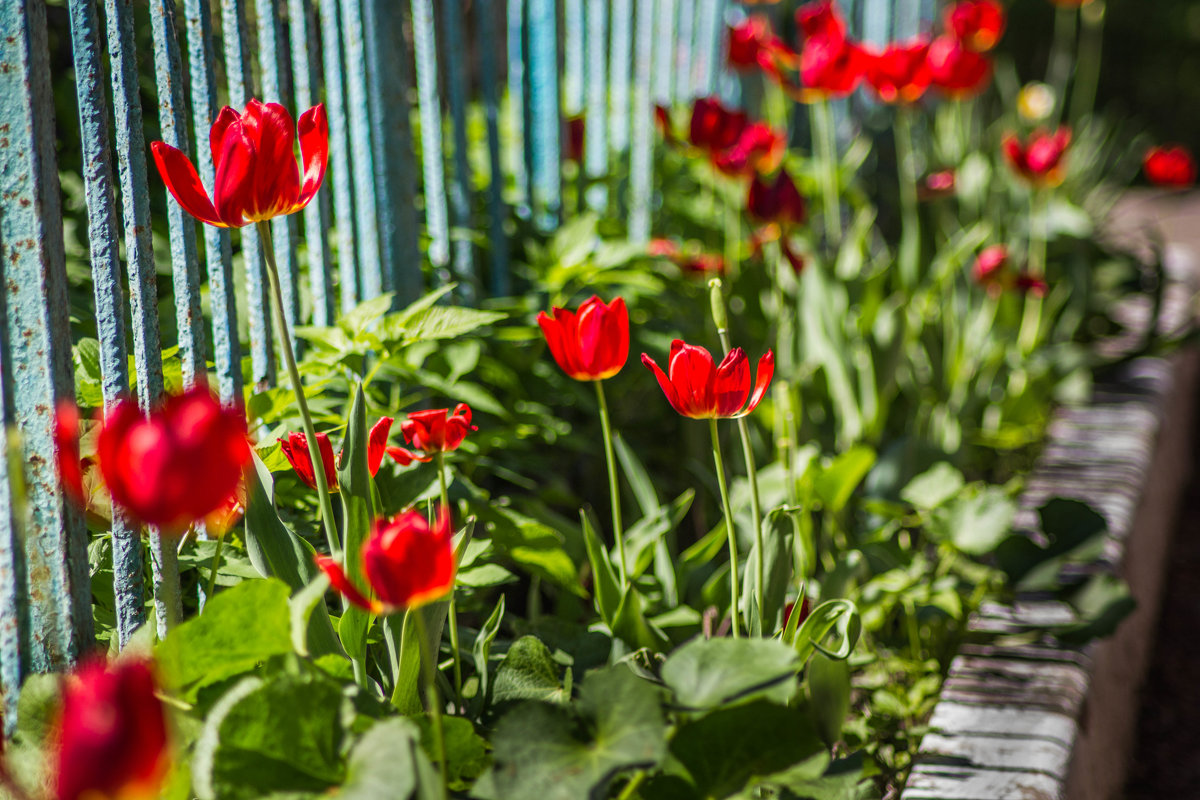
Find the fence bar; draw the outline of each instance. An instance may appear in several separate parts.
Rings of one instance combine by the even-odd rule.
[[[351,149],[356,218],[355,231],[357,248],[359,301],[371,299],[382,293],[383,283],[378,222],[379,211],[370,125],[370,103],[368,92],[366,33],[362,5],[358,0],[342,0],[340,7],[345,63],[346,103],[349,120],[349,144]]]
[[[452,56],[443,59],[447,96],[452,125],[454,173],[447,196],[453,224],[453,271],[455,279],[459,284],[455,295],[469,305],[477,296],[477,278],[473,264],[471,233],[473,226],[471,210],[471,176],[469,163],[466,110],[467,102],[467,77],[464,72],[464,59]],[[443,51],[449,54],[466,53],[462,28],[467,10],[461,0],[441,0],[442,24],[445,40]]]
[[[490,172],[488,192],[489,240],[491,254],[489,284],[492,297],[505,297],[511,293],[508,244],[504,223],[507,213],[503,196],[505,180],[502,164],[499,122],[500,105],[498,76],[500,66],[497,56],[492,23],[498,22],[497,10],[498,2],[486,2],[479,8],[482,18],[478,21],[476,31],[481,53],[480,79],[482,86]]]
[[[585,100],[585,68],[586,60],[584,0],[564,0],[564,76],[563,80],[564,104],[564,115],[569,118],[575,117],[583,113]]]
[[[28,668],[29,655],[32,649],[29,634],[30,628],[27,593],[28,582],[23,551],[24,534],[14,502],[14,478],[9,469],[9,453],[12,443],[6,435],[3,441],[4,458],[0,458],[0,712],[3,723],[2,735],[9,738],[15,733],[19,690],[23,676]],[[6,432],[14,425],[9,375],[11,371],[8,356],[6,294],[0,292],[0,399],[0,419]]]
[[[586,12],[587,20],[587,60],[588,68],[586,134],[585,141],[584,168],[587,179],[596,182],[586,190],[586,205],[592,211],[603,212],[608,206],[608,188],[599,181],[607,176],[609,151],[608,136],[608,48],[608,0],[587,0]]]
[[[674,96],[674,71],[676,67],[676,55],[674,47],[676,40],[676,0],[658,0],[657,13],[655,21],[654,90],[654,104],[670,109]]]
[[[635,242],[647,242],[650,235],[654,134],[653,121],[652,74],[655,61],[655,0],[637,0],[635,69],[632,116],[633,134],[630,175],[631,199],[628,232],[629,238]]]
[[[612,13],[609,69],[610,73],[609,85],[611,102],[610,123],[611,148],[622,161],[629,148],[630,136],[630,81],[632,54],[633,0],[611,0]]]
[[[11,389],[12,411],[22,439],[27,511],[24,547],[31,647],[25,654],[6,650],[0,658],[24,660],[33,670],[44,671],[66,668],[93,640],[86,537],[82,514],[65,500],[56,465],[53,412],[59,400],[74,396],[59,183],[54,149],[55,127],[44,1],[25,0],[0,5],[0,112],[4,134],[0,139],[0,194],[6,201],[0,220],[0,286],[4,287],[9,352],[4,381]],[[0,561],[10,563],[22,557],[15,539],[0,544],[11,549]],[[17,685],[9,684],[5,692],[16,692]]]
[[[527,80],[525,62],[527,48],[525,40],[525,5],[528,0],[506,0],[507,13],[506,46],[508,107],[511,121],[508,127],[518,136],[516,146],[512,148],[513,165],[512,170],[518,195],[516,210],[518,217],[529,218],[532,199],[530,164],[530,144],[531,134],[528,129],[527,98]]]
[[[103,80],[99,21],[95,5],[87,0],[73,0],[70,4],[71,33],[80,121],[84,183],[88,215],[88,235],[93,280],[104,404],[107,410],[129,393],[129,382],[124,301],[122,283],[107,106]],[[144,621],[142,568],[139,532],[115,506],[112,528],[116,613],[119,643],[123,645],[136,627]]]
[[[238,331],[236,302],[232,263],[231,237],[228,231],[211,225],[201,225],[205,243],[206,263],[212,319],[213,351],[220,397],[226,404],[242,402],[241,352]],[[205,136],[217,114],[217,92],[213,46],[211,0],[185,0],[185,7],[193,128],[195,135],[194,156],[200,178],[206,187],[215,186],[215,171],[211,149]]]
[[[292,104],[289,68],[290,64],[284,40],[282,21],[279,16],[281,8],[274,0],[257,0],[256,9],[258,40],[257,52],[261,75],[262,101],[282,104],[295,119],[301,113]],[[285,316],[295,346],[295,330],[301,319],[298,264],[296,254],[298,237],[293,216],[287,215],[274,218],[270,222]]]
[[[272,341],[268,291],[260,239],[255,225],[248,225],[240,229],[242,252],[247,288],[247,321],[250,335],[251,367],[254,390],[261,391],[274,385],[276,378],[276,364],[272,347]],[[248,33],[243,0],[222,0],[222,29],[230,105],[241,111],[254,94],[254,86],[249,57]]]
[[[675,40],[676,45],[675,68],[676,85],[674,98],[676,102],[689,103],[695,96],[691,75],[694,50],[694,41],[696,6],[695,0],[681,0],[678,4],[678,25]]]
[[[528,0],[529,26],[530,98],[534,120],[533,143],[533,180],[535,200],[534,224],[543,231],[553,230],[559,224],[562,210],[561,151],[561,120],[557,46],[558,34],[557,6],[555,0]]]
[[[701,0],[697,4],[696,12],[697,16],[692,61],[693,96],[711,96],[715,90],[721,39],[721,21],[723,6],[722,0]]]
[[[340,307],[343,313],[353,309],[359,302],[358,276],[359,272],[355,228],[356,212],[354,200],[352,168],[349,159],[349,137],[344,80],[342,38],[338,0],[319,0],[321,44],[324,72],[325,103],[330,129],[330,159],[329,168],[333,189],[333,215],[336,221]]]
[[[430,241],[428,254],[435,271],[435,285],[442,285],[453,279],[447,268],[450,257],[442,137],[442,123],[438,85],[438,73],[436,55],[436,42],[431,0],[411,0],[411,7],[421,135],[421,158],[423,166],[426,225]]]

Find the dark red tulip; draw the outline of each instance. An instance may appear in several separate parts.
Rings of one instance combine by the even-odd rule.
[[[560,308],[552,308],[553,316],[540,312],[537,319],[553,357],[566,374],[577,380],[604,380],[617,374],[627,361],[629,346],[629,332],[628,313],[624,300],[620,296],[607,305],[596,295],[583,302],[576,313]]]
[[[762,257],[765,244],[769,242],[779,242],[781,254],[787,259],[795,274],[800,275],[807,263],[804,256],[793,247],[789,238],[778,223],[770,222],[752,233],[750,242],[753,253],[756,257]]]
[[[992,64],[988,58],[967,47],[963,42],[953,35],[938,36],[931,44],[926,56],[933,85],[949,96],[957,98],[969,97],[977,94],[985,88],[991,76]]]
[[[305,433],[291,432],[286,439],[278,439],[282,452],[301,481],[310,488],[316,489],[315,470],[308,447],[308,441]],[[318,432],[316,437],[327,484],[328,490],[335,493],[338,489],[336,469],[332,445],[327,434]]]
[[[725,260],[720,254],[703,252],[694,242],[688,248],[681,248],[675,241],[660,238],[651,240],[647,247],[647,254],[668,259],[683,271],[694,275],[723,274],[725,270]]]
[[[647,254],[652,256],[672,258],[679,254],[680,249],[677,243],[670,239],[662,238],[655,238],[650,240],[647,246]]]
[[[800,98],[807,103],[816,100],[843,97],[853,92],[863,78],[868,62],[867,54],[859,45],[845,38],[831,35],[822,35],[807,38],[800,56],[799,68],[801,81]]]
[[[747,356],[741,348],[732,349],[719,365],[715,365],[710,353],[702,347],[688,345],[680,339],[672,343],[666,374],[648,354],[643,353],[641,358],[644,365],[653,372],[672,407],[683,416],[699,419],[742,417],[753,411],[762,400],[773,376],[774,362],[773,353],[769,350],[759,360],[757,378],[751,391],[751,375]]]
[[[1012,169],[1021,177],[1036,186],[1055,186],[1062,182],[1065,171],[1066,152],[1071,140],[1071,131],[1064,127],[1051,132],[1040,129],[1034,132],[1023,142],[1016,135],[1010,134],[1004,140],[1002,146],[1005,157]]]
[[[802,224],[806,218],[806,204],[790,175],[784,170],[780,170],[773,181],[768,181],[757,174],[751,182],[747,199],[747,209],[751,216],[763,221],[774,222],[782,224]]]
[[[693,105],[689,134],[689,140],[692,145],[713,154],[727,150],[737,143],[748,123],[748,117],[744,112],[727,109],[717,98],[697,98]]]
[[[919,196],[921,200],[927,201],[949,196],[954,194],[956,190],[956,175],[954,170],[942,170],[928,174],[919,189]]]
[[[585,118],[581,116],[571,117],[566,122],[567,132],[564,155],[566,159],[578,163],[582,163],[584,155],[586,128]]]
[[[797,626],[802,625],[809,616],[811,612],[811,603],[807,595],[802,595],[798,600],[786,603],[782,628],[787,629],[792,614],[798,610]]]
[[[329,142],[328,125],[323,104],[313,107],[301,115],[297,129],[284,106],[251,99],[243,115],[225,106],[210,129],[210,143],[215,170],[215,180],[211,200],[187,154],[161,141],[152,142],[152,151],[156,165],[165,184],[184,210],[200,221],[219,227],[238,227],[299,211],[311,201],[322,183],[326,168]],[[302,184],[293,149],[298,133],[304,171]]]
[[[251,455],[244,416],[238,410],[223,407],[205,386],[198,386],[178,395],[169,396],[146,416],[133,400],[120,401],[104,418],[95,444],[99,470],[114,502],[141,522],[170,532],[183,528],[225,504],[236,489]]]
[[[1038,297],[1044,297],[1048,290],[1048,284],[1042,277],[1028,272],[1023,272],[1017,276],[1014,282],[1015,289],[1024,294],[1031,294]]]
[[[1189,188],[1195,184],[1197,177],[1197,165],[1191,153],[1181,145],[1154,146],[1146,152],[1143,161],[1144,170],[1148,180],[1155,185],[1172,188]]]
[[[868,54],[865,78],[880,101],[891,104],[914,104],[924,95],[932,80],[927,58],[930,45],[929,41],[920,40],[907,44],[891,44],[881,52]]]
[[[156,696],[156,685],[150,662],[141,660],[125,659],[107,665],[101,660],[86,662],[65,680],[60,711],[49,740],[51,749],[53,793],[54,800],[91,800],[95,798],[147,798],[159,796],[170,762],[166,714],[162,703]]]
[[[1003,6],[995,0],[961,0],[946,8],[944,19],[946,29],[961,41],[965,46],[974,51],[980,53],[989,51],[998,43],[1006,28],[1006,13]]]
[[[317,555],[315,562],[329,578],[332,586],[352,603],[374,614],[387,614],[419,607],[442,598],[453,590],[456,569],[449,509],[442,506],[433,527],[429,524],[424,513],[414,510],[401,513],[392,519],[376,521],[361,553],[364,576],[374,597],[369,599],[352,582],[341,566],[329,556]]]
[[[470,424],[472,415],[471,410],[467,404],[460,403],[451,411],[445,408],[419,411],[410,413],[401,425],[401,431],[406,440],[411,446],[427,455],[453,451],[459,447],[469,432],[479,430]]]
[[[747,18],[737,25],[729,27],[727,40],[728,44],[727,54],[729,65],[736,70],[746,70],[762,68],[761,53],[773,37],[769,20],[762,15],[754,15]]]
[[[759,122],[747,125],[733,146],[715,155],[713,160],[715,165],[722,173],[733,176],[743,176],[775,171],[781,162],[786,148],[786,142],[782,134],[767,124]]]

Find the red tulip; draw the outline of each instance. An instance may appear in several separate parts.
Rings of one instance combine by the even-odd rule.
[[[669,144],[677,144],[678,140],[673,130],[670,110],[664,106],[655,104],[654,116],[656,127],[658,127],[663,136],[664,140]]]
[[[607,305],[596,295],[587,300],[574,312],[559,308],[552,308],[553,316],[541,311],[537,319],[554,359],[567,375],[577,380],[604,380],[617,374],[627,361],[629,346],[629,331],[628,314],[624,300],[620,296]]]
[[[762,400],[773,376],[774,364],[773,353],[769,350],[759,359],[757,379],[751,393],[751,378],[747,355],[741,348],[732,349],[716,367],[707,349],[676,340],[672,343],[668,365],[668,374],[664,372],[648,354],[642,353],[642,363],[653,372],[672,407],[683,416],[698,419],[742,417],[753,411]]]
[[[715,155],[714,164],[722,173],[733,176],[756,174],[762,172],[771,172],[778,168],[786,149],[786,142],[783,135],[765,123],[753,123],[744,128],[736,143],[725,151]]]
[[[369,600],[351,581],[340,565],[329,556],[319,555],[315,557],[316,564],[327,574],[333,587],[352,603],[375,614],[388,614],[421,606],[440,599],[453,590],[456,570],[449,509],[443,506],[432,528],[423,513],[415,510],[404,512],[389,520],[377,520],[361,552],[363,572],[374,598]]]
[[[1003,6],[995,0],[960,0],[947,8],[944,17],[946,29],[961,41],[969,49],[980,53],[990,51],[998,42],[1006,29],[1006,13]]]
[[[80,417],[77,405],[72,401],[65,399],[59,402],[56,412],[55,438],[58,468],[65,492],[76,502],[82,505],[86,502],[83,478],[83,467],[79,442]]]
[[[1004,280],[1004,272],[1009,260],[1009,250],[1003,245],[992,245],[980,252],[976,259],[972,272],[975,281],[980,285],[988,289],[990,293],[996,294],[1003,288]]]
[[[106,664],[99,660],[84,663],[65,681],[59,715],[51,736],[54,800],[83,800],[93,798],[158,797],[169,766],[167,719],[163,705],[156,695],[155,679],[149,662],[129,659]]]
[[[122,400],[104,417],[96,442],[97,462],[113,501],[143,523],[174,532],[226,504],[235,491],[251,455],[244,416],[236,409],[224,408],[205,386],[197,386],[182,394],[170,396],[146,416],[133,400]]]
[[[847,36],[846,24],[836,3],[832,0],[817,0],[800,6],[795,13],[796,23],[803,33],[805,40],[823,37],[831,37],[838,40],[845,40]]]
[[[723,274],[725,270],[725,263],[723,258],[720,254],[703,252],[694,246],[682,249],[672,239],[652,239],[647,246],[648,255],[666,258],[676,265],[685,272],[700,275],[713,273],[718,274]]]
[[[938,36],[931,44],[927,54],[927,61],[931,73],[932,83],[944,93],[952,97],[962,98],[976,95],[984,89],[991,76],[992,65],[988,58],[966,47],[962,41],[951,35]]]
[[[421,453],[415,452],[406,448],[397,446],[388,446],[385,452],[404,468],[416,462],[427,463],[431,461],[433,457]]]
[[[647,246],[647,254],[653,256],[669,258],[673,258],[680,253],[680,249],[676,242],[670,239],[662,238],[655,238],[650,240]]]
[[[1144,170],[1148,180],[1158,186],[1174,188],[1189,188],[1195,184],[1197,177],[1197,165],[1191,153],[1181,145],[1151,147],[1146,153],[1143,160]]]
[[[954,194],[956,189],[956,175],[954,170],[942,170],[928,174],[919,190],[920,200],[934,200]]]
[[[757,174],[751,182],[747,199],[747,210],[754,217],[760,220],[789,224],[802,224],[806,218],[806,204],[791,177],[785,170],[780,170],[773,182],[769,183]]]
[[[152,153],[163,181],[184,210],[200,221],[219,227],[238,227],[301,210],[310,202],[322,183],[328,158],[328,125],[323,105],[314,106],[300,117],[298,128],[294,130],[291,117],[283,106],[251,99],[243,115],[225,106],[210,129],[210,142],[215,170],[215,182],[210,200],[192,163],[183,152],[160,141],[152,142]],[[297,129],[304,169],[303,184],[292,148]]]
[[[1015,280],[1015,288],[1020,292],[1026,294],[1032,294],[1038,297],[1044,297],[1048,290],[1048,284],[1042,277],[1026,272],[1018,275]]]
[[[568,160],[578,163],[582,163],[584,156],[586,125],[585,118],[581,116],[571,117],[566,121],[567,133],[564,157]]]
[[[800,58],[800,74],[801,80],[800,99],[806,103],[816,99],[826,99],[846,96],[856,88],[863,77],[868,61],[865,51],[857,44],[845,38],[831,35],[807,37]]]
[[[692,145],[710,153],[717,153],[728,149],[737,143],[748,123],[748,118],[744,112],[727,109],[717,98],[698,98],[693,105],[689,134],[689,140]]]
[[[287,439],[278,439],[282,452],[302,482],[310,488],[316,489],[315,470],[308,447],[308,440],[304,433],[290,432]],[[316,438],[328,489],[331,493],[338,491],[337,477],[333,449],[327,434],[318,432]]]
[[[728,47],[727,54],[729,65],[738,71],[763,67],[760,59],[763,48],[768,46],[772,36],[769,20],[765,16],[755,15],[747,18],[739,24],[728,28]]]
[[[435,409],[412,412],[401,425],[401,432],[411,446],[427,455],[453,451],[457,449],[470,431],[477,431],[477,427],[471,425],[471,410],[467,404],[459,403],[451,414],[449,409]]]
[[[867,59],[866,78],[878,98],[885,103],[913,104],[922,97],[930,85],[932,77],[927,58],[930,45],[929,41],[919,40],[906,45],[892,44],[878,54],[870,54]]]
[[[374,476],[378,473],[387,445],[387,441],[394,419],[386,416],[381,418],[370,430],[368,436],[368,466],[370,474]]]
[[[1024,143],[1012,133],[1005,138],[1002,145],[1005,158],[1017,174],[1036,186],[1055,186],[1062,182],[1065,171],[1066,150],[1071,140],[1071,131],[1067,128],[1060,128],[1051,133],[1040,129],[1031,134]]]

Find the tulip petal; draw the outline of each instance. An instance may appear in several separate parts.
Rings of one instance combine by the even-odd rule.
[[[398,446],[387,446],[386,453],[402,466],[406,467],[415,462],[428,463],[432,460],[431,456],[420,453]]]
[[[741,417],[753,412],[763,399],[773,377],[774,367],[774,359],[773,352],[769,350],[759,359],[757,375],[753,391],[750,397],[749,404],[745,410],[736,416]]]
[[[684,416],[691,416],[680,401],[679,396],[669,378],[651,357],[647,353],[642,353],[641,358],[642,364],[654,373],[662,390],[673,409],[678,413]]]
[[[393,418],[384,416],[370,430],[368,440],[368,466],[371,476],[376,475],[381,465],[387,444],[387,440],[393,423]]]
[[[248,216],[257,221],[289,213],[297,207],[300,179],[294,151],[295,131],[291,117],[282,105],[275,103],[260,104],[256,120],[258,127],[256,136],[257,158],[254,165],[253,206]]]
[[[224,138],[230,125],[240,120],[240,113],[228,106],[224,106],[210,128],[210,150],[214,168],[219,167],[220,158],[223,154],[224,144]]]
[[[678,393],[683,406],[687,409],[686,415],[695,418],[708,418],[715,412],[715,404],[713,398],[713,385],[715,378],[715,367],[711,355],[705,348],[686,344],[681,340],[675,340],[672,345],[668,374]]]
[[[303,166],[303,185],[300,191],[295,210],[305,207],[313,198],[323,182],[327,166],[329,146],[329,133],[327,116],[323,104],[318,104],[301,115],[298,124],[299,141]]]
[[[315,565],[326,574],[330,581],[331,586],[353,604],[372,613],[380,613],[382,607],[380,603],[368,600],[354,585],[341,566],[332,557],[318,554],[314,557]]]
[[[229,227],[219,216],[203,185],[193,164],[183,152],[163,142],[155,141],[152,145],[152,154],[160,174],[169,191],[182,208],[193,217],[205,223],[219,227]]]
[[[751,379],[747,356],[742,348],[734,348],[726,356],[717,368],[714,383],[715,415],[719,417],[729,417],[741,411],[750,392]]]
[[[221,156],[216,160],[217,166],[213,197],[213,203],[220,218],[227,226],[235,227],[247,225],[246,212],[252,202],[253,174],[256,152],[254,143],[241,120],[235,120],[229,125],[224,137]]]
[[[566,349],[565,338],[562,323],[556,318],[541,311],[538,316],[537,321],[543,333],[552,356],[561,369],[570,376],[575,377]]]

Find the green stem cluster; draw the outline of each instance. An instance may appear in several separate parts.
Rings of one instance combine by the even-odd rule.
[[[823,197],[823,213],[827,242],[831,253],[835,253],[842,237],[841,215],[838,180],[838,161],[835,129],[831,104],[827,98],[810,105],[814,134],[814,144],[821,169],[821,178]]]
[[[628,585],[624,533],[620,504],[618,480],[610,416],[601,380],[592,381],[596,391],[602,430],[603,441],[607,466],[614,537],[617,546],[619,565],[619,575],[623,591]]]
[[[449,595],[448,624],[451,642],[455,699],[455,708],[460,710],[464,707],[462,691],[462,671],[455,593],[453,586]],[[450,508],[446,475],[446,455],[442,451],[438,456],[438,470],[441,502],[442,508],[448,512]]]
[[[726,481],[724,465],[719,436],[717,420],[714,418],[709,420],[714,460],[727,531],[730,563],[731,608],[730,613],[732,638],[736,639],[740,637],[738,624],[739,604],[738,559],[734,518]]]

